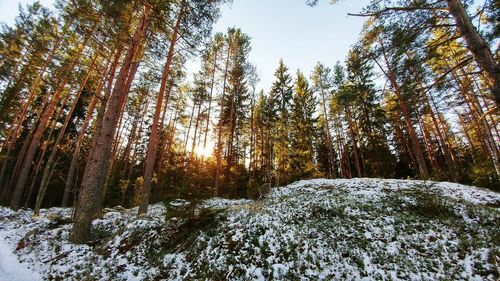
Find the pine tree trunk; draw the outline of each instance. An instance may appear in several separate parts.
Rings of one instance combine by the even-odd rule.
[[[149,24],[151,10],[151,6],[146,6],[142,17],[133,35],[126,55],[124,59],[113,90],[108,101],[107,109],[104,115],[102,126],[95,138],[95,144],[93,154],[86,166],[81,186],[81,189],[75,212],[73,228],[69,238],[72,243],[84,243],[91,238],[91,223],[95,215],[101,208],[103,197],[103,187],[108,163],[112,148],[112,143],[114,134],[120,114],[119,110],[122,104],[128,95],[129,89],[125,88],[127,79],[133,79],[131,69],[135,58],[144,40]]]
[[[434,129],[437,135],[447,161],[449,167],[448,167],[451,178],[452,181],[457,182],[459,179],[459,173],[456,161],[456,158],[453,153],[452,147],[448,145],[442,132],[434,110],[430,102],[429,101],[429,97],[425,96],[425,100],[429,109],[429,113],[430,113]],[[439,110],[433,99],[431,95],[430,97],[437,112],[439,112]]]
[[[45,155],[48,151],[48,147],[49,143],[52,138],[53,133],[57,124],[57,120],[58,120],[62,117],[62,113],[69,103],[69,99],[71,95],[73,85],[68,91],[68,93],[65,98],[65,99],[52,120],[47,127],[50,128],[48,136],[45,142],[42,141],[41,149],[41,153],[38,153],[38,159],[35,163],[36,163],[31,173],[31,182],[25,202],[24,207],[28,207],[34,191],[36,182],[38,181],[38,175],[40,171],[42,166],[44,163]]]
[[[333,142],[330,127],[330,121],[328,117],[327,105],[327,101],[326,100],[322,81],[320,81],[321,87],[320,91],[322,100],[322,104],[323,114],[325,119],[326,129],[327,141],[328,161],[329,165],[328,170],[328,178],[335,178],[336,176],[336,171],[334,155]]]
[[[469,93],[466,87],[464,82],[459,79],[457,75],[453,70],[451,74],[454,79],[458,85],[460,93],[461,93],[465,101],[472,116],[473,123],[474,123],[478,131],[478,141],[482,144],[483,150],[487,157],[491,160],[496,172],[497,176],[500,176],[500,168],[498,148],[496,143],[492,135],[490,130],[489,125],[484,118],[480,117],[484,115],[480,105],[478,107],[477,101],[474,96]],[[461,73],[464,73],[463,69]]]
[[[224,101],[226,90],[227,76],[228,72],[230,55],[231,51],[231,42],[228,42],[228,47],[224,73],[223,84],[220,106],[220,115],[218,127],[217,147],[216,156],[216,168],[215,181],[214,194],[216,197],[220,195],[220,184],[221,164],[222,142],[222,134],[224,114]]]
[[[187,153],[187,145],[189,140],[189,136],[191,132],[191,129],[193,121],[195,110],[195,106],[194,103],[191,109],[191,113],[190,116],[189,123],[184,139],[184,152]]]
[[[226,169],[224,178],[226,182],[230,184],[230,171],[232,167],[233,163],[233,145],[234,141],[235,123],[234,117],[235,105],[235,96],[236,92],[233,90],[230,96],[230,105],[229,126],[229,131],[228,142],[226,160]]]
[[[83,142],[87,128],[88,128],[92,116],[98,99],[94,96],[91,101],[87,110],[86,117],[82,126],[79,133],[78,137],[72,156],[65,183],[65,187],[61,204],[62,207],[69,207],[69,196],[71,192],[72,188],[77,165],[81,146]]]
[[[424,156],[421,150],[420,144],[418,139],[408,106],[401,93],[400,88],[386,54],[385,49],[382,42],[380,41],[383,57],[385,61],[387,69],[387,72],[384,71],[387,77],[390,81],[393,87],[395,93],[398,100],[398,103],[403,114],[410,138],[411,143],[415,157],[417,161],[419,172],[420,177],[423,179],[429,179],[430,175],[426,164]],[[376,60],[375,61],[382,71],[383,70]]]
[[[57,155],[58,150],[61,142],[64,136],[74,111],[86,84],[92,72],[92,68],[94,64],[94,59],[92,63],[87,72],[87,73],[80,86],[75,97],[74,98],[73,103],[69,111],[66,116],[65,120],[61,129],[55,142],[51,153],[45,165],[45,166],[39,191],[37,196],[34,210],[34,214],[38,215],[43,200],[50,180],[49,175]]]
[[[465,8],[460,0],[446,0],[450,14],[454,17],[458,29],[460,34],[467,44],[468,49],[470,50],[479,66],[484,72],[489,81],[491,90],[494,96],[497,107],[500,107],[500,67],[498,63],[495,59],[487,43],[477,30],[472,23],[468,14]]]
[[[203,148],[205,149],[206,147],[210,121],[211,117],[212,102],[213,98],[213,94],[215,83],[215,79],[217,64],[216,65],[217,61],[218,52],[216,50],[214,57],[212,73],[210,90],[208,106],[207,119],[204,137]]]
[[[198,130],[200,121],[200,117],[202,102],[200,98],[198,105],[198,109],[196,118],[194,134],[191,151],[191,162],[194,158],[197,142],[196,139],[198,135]]]
[[[178,17],[174,28],[166,61],[163,71],[162,78],[154,115],[148,147],[145,160],[144,177],[144,183],[141,196],[141,203],[137,214],[143,214],[147,213],[149,202],[151,183],[156,156],[157,152],[158,130],[160,115],[162,110],[164,94],[166,89],[167,79],[170,74],[170,70],[175,50],[175,46],[177,42],[180,26],[185,14],[185,2],[182,1]]]
[[[33,105],[33,101],[36,96],[36,91],[39,87],[42,78],[56,53],[59,48],[62,39],[60,37],[54,45],[44,64],[41,68],[41,70],[35,78],[36,79],[32,82],[28,92],[28,97],[25,102],[20,114],[18,115],[18,119],[12,127],[7,140],[7,149],[10,151],[15,145],[19,135],[21,129],[28,112],[29,108]]]
[[[67,74],[59,84],[53,95],[52,100],[47,107],[42,115],[36,131],[33,135],[33,138],[28,148],[20,170],[18,179],[17,179],[12,200],[10,206],[16,211],[19,207],[21,202],[25,187],[31,168],[33,159],[41,139],[55,107],[58,101],[59,97],[63,92],[69,78],[69,74],[71,73],[82,56],[83,50],[97,26],[95,23],[91,31],[86,36],[80,48],[72,61],[66,71]]]
[[[356,136],[356,132],[354,130],[352,117],[349,109],[346,105],[345,109],[346,117],[348,122],[349,132],[350,132],[353,143],[353,149],[355,160],[355,165],[358,177],[362,177],[362,173],[360,159],[358,151],[358,144]]]
[[[101,97],[100,95],[105,83],[104,81],[101,82],[90,102],[83,125],[79,133],[78,139],[74,149],[70,166],[66,180],[63,198],[61,204],[62,207],[69,207],[69,196],[73,188],[74,177],[76,172],[80,150],[82,144],[88,127],[99,98],[101,99],[101,105],[99,108],[97,116],[98,121],[96,121],[96,131],[99,131],[102,124],[102,117],[111,93],[112,86],[121,54],[121,47],[116,53],[109,72],[106,92],[104,97]]]

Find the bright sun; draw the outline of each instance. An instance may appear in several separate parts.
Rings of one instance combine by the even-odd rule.
[[[212,156],[213,151],[214,147],[215,146],[211,143],[207,143],[207,144],[204,148],[203,145],[199,146],[198,145],[195,149],[195,153],[199,156],[207,158],[211,156]]]

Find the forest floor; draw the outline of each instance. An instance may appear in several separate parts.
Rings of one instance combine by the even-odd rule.
[[[0,281],[57,280],[342,280],[500,280],[500,194],[478,188],[456,184],[415,181],[368,179],[336,180],[319,179],[302,181],[287,186],[274,189],[268,197],[260,201],[213,199],[195,204],[180,200],[152,205],[147,216],[136,217],[136,209],[126,210],[120,207],[105,210],[103,217],[94,221],[95,239],[87,245],[72,245],[67,240],[71,225],[71,209],[54,208],[42,210],[40,217],[34,217],[31,210],[13,211],[7,208],[0,208]]]

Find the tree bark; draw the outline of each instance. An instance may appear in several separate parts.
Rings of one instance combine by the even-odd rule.
[[[465,8],[460,0],[446,0],[450,14],[454,17],[458,30],[465,41],[475,60],[485,74],[489,81],[491,92],[492,90],[497,107],[500,107],[500,67],[493,55],[487,43],[474,26]]]
[[[395,76],[392,68],[389,63],[384,47],[382,42],[380,41],[383,57],[386,63],[387,71],[388,72],[384,71],[377,61],[375,60],[376,64],[378,65],[388,78],[392,85],[397,98],[398,98],[398,103],[403,114],[404,119],[410,136],[410,139],[415,157],[416,157],[419,171],[419,174],[422,179],[429,179],[430,175],[425,161],[415,129],[408,106],[402,95],[400,88]]]
[[[60,96],[63,92],[69,78],[69,73],[71,73],[82,55],[84,48],[94,32],[94,31],[97,26],[97,22],[86,36],[80,48],[74,58],[74,59],[66,70],[67,75],[66,75],[59,84],[54,93],[52,100],[44,111],[27,151],[17,179],[13,196],[10,206],[16,211],[19,207],[32,164],[32,162],[39,144],[44,132]]]
[[[43,200],[50,180],[49,175],[57,155],[58,150],[61,142],[64,136],[74,111],[86,84],[92,72],[92,68],[94,64],[94,59],[92,63],[87,72],[87,73],[80,86],[75,97],[72,105],[69,111],[66,116],[65,120],[61,129],[55,142],[51,153],[45,165],[45,166],[40,187],[35,204],[34,215],[38,215]]]
[[[185,1],[182,1],[181,6],[173,32],[167,56],[167,60],[164,67],[162,76],[161,83],[155,110],[148,147],[145,160],[144,177],[144,183],[141,196],[141,203],[138,212],[139,215],[147,213],[148,210],[152,176],[157,153],[158,131],[159,121],[163,104],[163,100],[167,83],[167,79],[170,74],[170,70],[175,50],[175,46],[177,42],[179,30],[186,11]]]
[[[225,65],[225,68],[223,81],[223,85],[220,104],[220,115],[218,127],[217,147],[216,154],[216,168],[215,181],[214,194],[216,197],[220,195],[220,184],[221,164],[222,142],[222,134],[224,114],[224,100],[226,91],[227,75],[231,50],[231,43],[229,38],[227,54]]]
[[[120,114],[121,105],[128,95],[129,89],[126,88],[127,79],[132,79],[131,68],[147,32],[149,25],[151,10],[151,6],[146,6],[143,13],[142,18],[137,26],[130,42],[129,47],[108,102],[107,110],[105,112],[101,129],[97,132],[93,154],[90,158],[86,166],[81,186],[81,190],[76,207],[73,227],[69,238],[72,243],[86,243],[91,237],[91,223],[95,215],[100,209],[102,205],[103,195],[103,187],[112,147],[112,143],[114,134]]]
[[[362,172],[359,154],[358,151],[358,144],[356,136],[356,132],[354,130],[352,117],[349,109],[346,105],[345,109],[346,117],[348,122],[349,132],[350,132],[353,143],[353,148],[355,159],[355,165],[358,177],[362,177]]]

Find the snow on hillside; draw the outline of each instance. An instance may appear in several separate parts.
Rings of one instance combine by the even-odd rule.
[[[53,208],[42,211],[40,217],[33,219],[31,210],[13,211],[7,208],[0,208],[0,280],[262,280],[434,280],[438,279],[469,280],[498,280],[500,276],[500,195],[490,191],[457,184],[414,181],[370,179],[332,180],[317,179],[298,182],[285,187],[276,188],[266,199],[260,201],[212,199],[193,207],[188,202],[179,200],[166,204],[152,205],[148,216],[136,217],[136,209],[107,209],[103,217],[94,222],[95,239],[87,245],[73,245],[67,242],[72,209]]]

